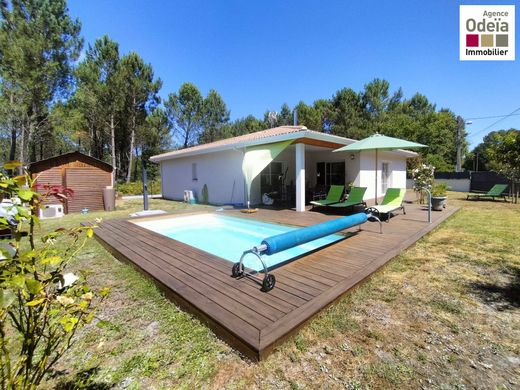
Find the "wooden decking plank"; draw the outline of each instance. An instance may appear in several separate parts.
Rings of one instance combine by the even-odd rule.
[[[346,271],[350,271],[352,269],[358,269],[362,268],[365,262],[369,261],[375,256],[370,256],[365,254],[363,255],[356,252],[356,256],[352,258],[346,256],[344,251],[348,249],[352,249],[352,245],[343,244],[337,251],[332,251],[321,254],[320,258],[324,259],[320,264],[330,263],[346,269]]]
[[[426,225],[412,236],[400,242],[388,251],[384,257],[380,257],[369,264],[364,268],[325,292],[315,299],[303,305],[276,322],[261,330],[260,341],[260,351],[268,348],[279,340],[283,338],[285,334],[298,327],[309,319],[322,309],[344,294],[352,288],[365,280],[373,273],[423,236],[438,226],[439,222],[437,219],[436,223]],[[458,209],[444,211],[447,214],[446,218],[455,213]]]
[[[164,271],[182,283],[191,287],[195,290],[202,293],[206,293],[205,297],[227,310],[233,313],[237,313],[238,309],[243,308],[235,300],[231,300],[225,295],[219,291],[213,289],[202,281],[194,278],[189,274],[183,272],[161,259],[158,261],[154,256],[150,256],[150,253],[142,250],[136,246],[125,241],[121,241],[120,235],[117,239],[113,236],[109,239],[116,242],[118,246],[117,250],[121,251],[130,250],[137,254],[138,258],[142,261],[143,259],[147,262]],[[254,321],[258,319],[258,313],[245,308],[246,316],[237,316],[249,323],[255,328],[259,325],[254,326]],[[262,321],[261,319],[258,321],[264,324],[264,325],[273,321]],[[145,243],[139,243],[142,245]],[[140,266],[142,263],[138,263]]]
[[[344,268],[346,271],[357,270],[361,269],[367,264],[374,260],[377,256],[366,254],[356,250],[358,248],[352,247],[344,248],[344,252],[341,257],[333,253],[329,254],[328,259],[328,263],[338,267],[339,269]],[[350,276],[351,272],[349,272]]]
[[[230,273],[229,262],[207,253],[177,241],[131,223],[129,222],[123,227],[129,229],[139,235],[148,237],[159,245],[163,245],[168,248],[174,251],[179,251],[179,247],[182,247],[181,256],[188,257],[196,261],[222,272],[225,277],[229,279]],[[250,281],[247,284],[245,278],[239,280],[243,282],[237,284],[237,286],[242,286],[260,300],[280,310],[291,310],[307,301],[310,297],[306,299],[296,295],[290,291],[286,291],[281,285],[279,289],[270,291],[268,295],[262,294],[259,296],[257,295],[259,286],[255,283]],[[221,266],[222,262],[226,263],[225,269]]]
[[[292,285],[296,288],[305,291],[314,296],[316,296],[320,294],[329,287],[325,285],[306,278],[292,272],[289,268],[285,270],[283,268],[278,269],[273,272],[277,277],[277,280],[280,276],[285,278],[284,282]]]
[[[279,278],[277,274],[277,270],[270,272],[276,276],[276,288],[280,288],[285,290],[285,291],[289,292],[295,296],[299,297],[302,301],[306,302],[316,297],[308,291],[304,291],[304,287],[299,285],[295,286],[294,280],[287,280],[283,278]],[[271,290],[268,294],[269,294],[275,290]]]
[[[320,253],[305,259],[307,261],[298,263],[299,264],[307,264],[312,267],[333,272],[337,275],[342,276],[346,275],[347,276],[351,274],[353,270],[357,270],[363,267],[359,263],[359,259],[357,264],[350,260],[343,258],[338,257],[334,257],[332,253],[327,252],[325,253]]]
[[[334,286],[338,281],[328,278],[322,276],[315,272],[310,271],[302,266],[302,263],[294,266],[286,268],[291,271],[290,272],[298,275],[302,277],[320,284],[326,286]]]
[[[382,248],[376,250],[376,246],[368,248],[367,249],[366,242],[361,238],[353,236],[349,240],[348,245],[344,245],[339,248],[334,248],[331,252],[332,255],[340,257],[342,256],[347,257],[346,254],[351,253],[355,253],[363,256],[370,257],[376,257],[385,253],[386,249]],[[372,238],[371,242],[380,242],[383,240],[373,239]],[[390,243],[393,241],[383,241]]]
[[[230,298],[224,294],[201,281],[193,277],[189,273],[181,272],[177,269],[172,269],[168,264],[163,261],[157,261],[152,255],[152,260],[148,260],[149,254],[140,254],[136,247],[131,245],[129,246],[113,237],[111,239],[116,241],[121,245],[118,249],[121,253],[128,254],[124,251],[133,251],[141,259],[143,259],[152,264],[163,272],[173,277],[182,284],[188,285],[201,294],[208,300],[219,306],[226,311],[236,314],[234,315],[247,323],[252,327],[258,329],[272,322],[267,320],[256,312],[240,304],[236,299]],[[137,265],[142,266],[141,262]]]
[[[334,271],[327,267],[327,264],[322,263],[321,258],[319,259],[310,259],[307,261],[298,263],[293,265],[289,265],[289,267],[297,267],[309,272],[325,277],[336,282],[342,280],[345,276],[343,271],[334,270]]]
[[[164,272],[157,266],[142,258],[140,262],[135,262],[136,254],[130,249],[109,237],[102,239],[127,260],[140,268],[148,275],[162,283],[175,293],[189,302],[189,304],[206,313],[211,316],[211,319],[225,327],[252,346],[258,345],[259,337],[259,333],[257,329],[231,312],[210,300],[204,295],[184,283],[180,280]]]
[[[344,257],[342,252],[344,248],[348,248],[351,244],[350,237],[329,246],[310,253],[304,256],[303,258],[306,264],[313,264],[313,266],[317,266],[323,270],[327,270],[327,267],[322,267],[323,263],[331,262],[336,266],[338,263],[338,259],[344,260],[344,264],[347,272],[351,271],[352,267],[361,268],[358,261],[354,261]],[[290,267],[294,264],[304,264],[297,258],[295,261],[288,264]],[[337,275],[336,272],[331,272],[333,275]],[[330,268],[328,268],[330,272]]]
[[[232,278],[229,271],[224,275],[218,272],[214,272],[212,267],[208,266],[204,259],[193,259],[180,255],[178,252],[160,249],[162,243],[158,241],[157,246],[152,246],[155,250],[159,250],[168,256],[172,256],[177,261],[183,264],[178,267],[183,267],[188,268],[196,266],[201,276],[206,283],[214,284],[223,288],[232,289],[232,295],[243,293],[243,299],[245,304],[257,304],[263,309],[262,314],[269,318],[273,317],[278,318],[283,314],[293,309],[296,305],[291,305],[274,297],[265,298],[263,294],[259,290],[259,286],[252,282],[248,284],[241,283],[237,283],[236,279]],[[119,229],[117,226],[111,225],[115,229]],[[135,233],[142,234],[138,229]],[[166,238],[169,242],[172,239]],[[281,306],[282,310],[277,309]],[[204,275],[210,275],[208,278]]]
[[[133,265],[155,280],[165,293],[182,307],[209,323],[214,330],[229,343],[253,358],[263,358],[282,340],[289,336],[322,309],[339,298],[353,287],[362,282],[398,254],[455,212],[455,208],[451,207],[443,212],[432,214],[433,224],[426,224],[426,211],[414,206],[407,209],[407,215],[399,214],[383,225],[383,235],[379,234],[379,226],[375,224],[364,224],[360,233],[356,227],[341,232],[351,236],[343,240],[306,255],[271,271],[277,278],[275,289],[267,293],[260,292],[258,284],[248,278],[230,278],[230,262],[141,227],[125,220],[111,220],[96,230],[96,237],[109,252]],[[291,210],[261,210],[255,215],[237,215],[238,211],[231,210],[224,214],[243,218],[299,226],[306,226],[341,217],[316,213],[296,213]]]
[[[129,243],[129,237],[123,232],[112,231],[114,238],[121,244],[133,250],[143,258],[150,257],[148,261],[165,270],[171,275],[179,279],[184,281],[198,291],[205,294],[210,299],[227,310],[234,313],[252,326],[259,329],[269,324],[282,315],[282,312],[274,313],[274,309],[266,311],[264,307],[255,306],[255,311],[246,305],[254,305],[256,302],[248,296],[242,295],[240,299],[244,302],[239,302],[235,299],[237,295],[237,290],[218,281],[207,277],[202,273],[193,273],[188,270],[191,269],[172,257],[157,250],[152,246],[143,242],[138,246],[133,243]]]
[[[179,260],[185,262],[188,267],[195,263],[199,269],[197,270],[210,274],[211,272],[211,277],[216,279],[228,285],[232,288],[240,291],[234,291],[234,295],[242,293],[246,294],[246,298],[251,296],[256,305],[265,305],[273,308],[278,312],[285,313],[293,309],[305,301],[291,295],[290,300],[300,299],[294,305],[278,297],[281,295],[285,296],[282,290],[277,291],[275,296],[272,295],[266,296],[258,294],[259,285],[251,281],[248,283],[238,283],[237,280],[230,276],[231,270],[226,266],[226,273],[213,272],[212,263],[215,260],[221,260],[217,258],[211,259],[213,255],[202,252],[198,253],[195,247],[195,251],[177,252],[175,245],[178,241],[160,236],[158,241],[153,241],[160,245],[164,243],[160,241],[167,241],[163,244],[174,251],[162,251],[168,254],[175,255]],[[143,235],[147,232],[142,232],[143,228],[136,226],[136,233]],[[189,256],[184,260],[184,255]],[[193,258],[193,254],[198,255]],[[154,236],[152,239],[156,239]]]
[[[168,254],[160,251],[146,243],[141,243],[142,250],[136,251],[144,256],[147,254],[155,256],[162,260],[167,264],[162,266],[172,271],[172,267],[185,273],[191,277],[198,280],[212,288],[217,288],[220,293],[234,300],[236,296],[241,293],[234,286],[223,282],[204,272],[199,272],[195,273],[185,271],[193,268]],[[258,313],[261,317],[272,321],[280,317],[285,313],[267,305],[246,294],[242,294],[241,299],[243,305],[246,305],[245,313],[241,317],[247,320],[252,317],[250,310]],[[119,236],[129,238],[121,232]],[[263,319],[258,322],[263,322]]]

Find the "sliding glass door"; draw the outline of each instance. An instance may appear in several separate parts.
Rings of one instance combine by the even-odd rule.
[[[331,185],[345,185],[345,162],[317,162],[317,184],[322,185],[327,187]]]

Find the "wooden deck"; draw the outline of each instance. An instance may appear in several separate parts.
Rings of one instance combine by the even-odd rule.
[[[127,220],[110,220],[102,223],[95,233],[102,245],[117,258],[129,262],[154,280],[164,291],[166,295],[184,309],[194,314],[207,323],[218,335],[232,346],[254,360],[264,359],[280,342],[292,334],[316,314],[342,296],[458,210],[450,206],[442,212],[432,212],[433,223],[427,224],[427,211],[416,205],[406,205],[407,215],[399,214],[383,225],[383,234],[379,234],[379,227],[377,223],[366,222],[359,233],[357,228],[347,229],[352,235],[346,239],[275,269],[272,273],[276,276],[276,287],[268,293],[261,292],[259,284],[249,278],[234,279],[231,275],[231,263],[225,260],[195,248],[145,229]],[[294,225],[306,226],[339,217],[315,212],[297,213],[291,210],[260,210],[257,214],[247,215],[228,209],[224,214],[240,217]]]

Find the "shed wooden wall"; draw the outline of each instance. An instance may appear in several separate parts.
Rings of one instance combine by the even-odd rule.
[[[91,210],[104,210],[103,197],[103,189],[107,186],[111,185],[111,174],[92,167],[79,167],[75,168],[65,168],[65,180],[64,185],[68,188],[74,189],[74,197],[68,200],[67,209],[68,212],[79,212],[85,207]]]
[[[38,167],[37,172],[32,173],[33,178],[38,176],[37,183],[41,184],[62,185],[74,191],[74,196],[65,202],[64,207],[66,213],[73,212],[78,212],[87,207],[91,211],[104,209],[103,198],[103,189],[107,186],[112,185],[112,178],[111,173],[101,167],[97,166],[96,162],[90,163],[83,161],[75,160],[77,161],[67,161],[53,165],[51,163]],[[58,199],[53,198],[49,198],[42,203],[47,204],[56,204],[60,203]],[[45,191],[39,190],[41,194]]]

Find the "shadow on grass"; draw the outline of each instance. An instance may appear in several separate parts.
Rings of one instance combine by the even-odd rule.
[[[512,275],[507,283],[485,283],[479,282],[471,283],[470,286],[479,298],[487,304],[492,306],[499,310],[506,310],[520,307],[520,268],[516,268],[511,271]]]
[[[64,390],[77,390],[81,389],[86,390],[107,390],[113,388],[112,384],[104,382],[95,382],[93,378],[99,370],[98,366],[89,369],[83,370],[77,373],[71,380],[67,381],[63,381],[58,383],[57,388]]]

